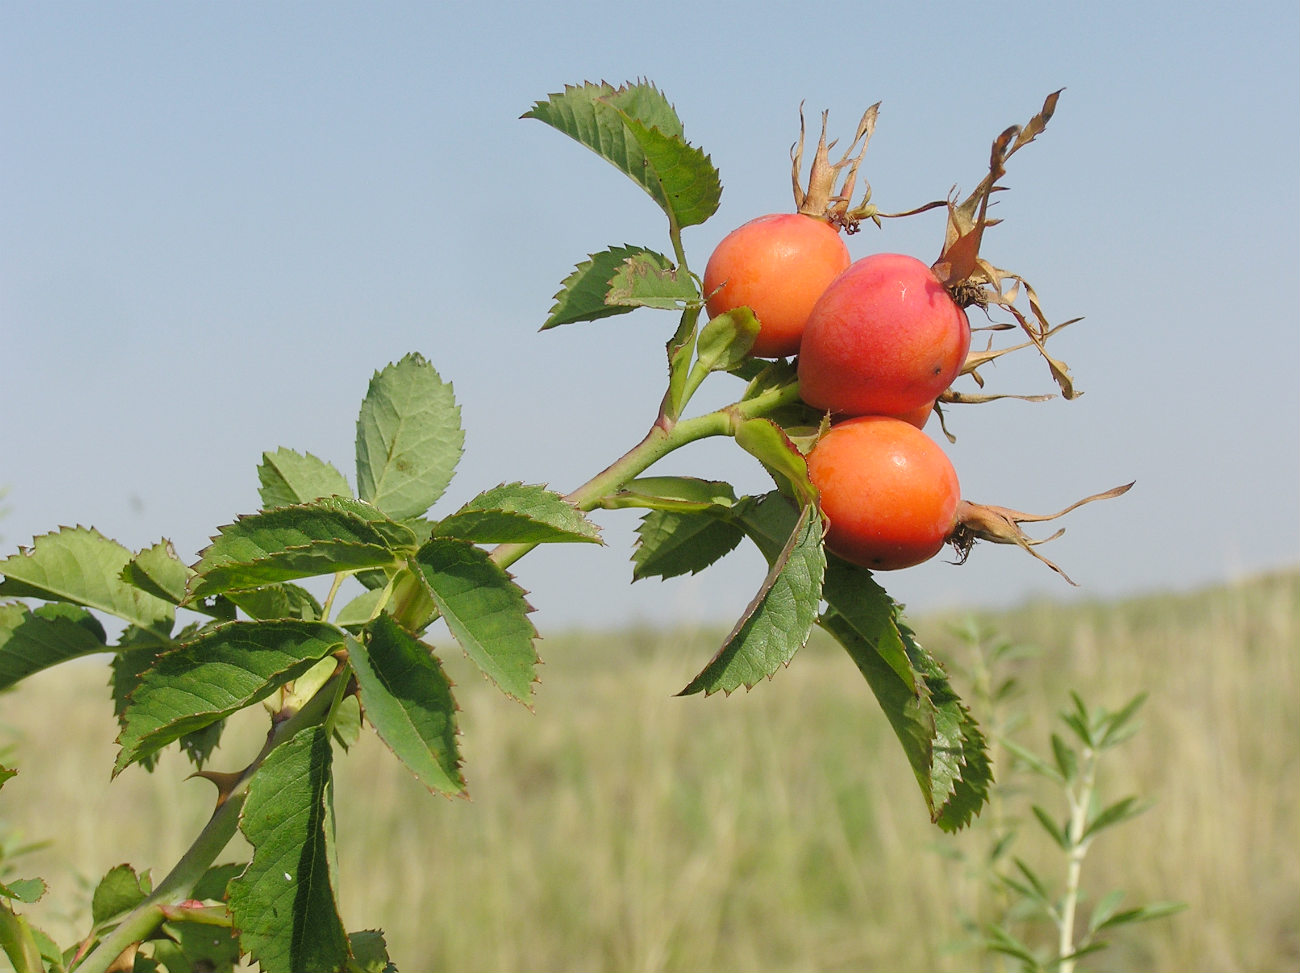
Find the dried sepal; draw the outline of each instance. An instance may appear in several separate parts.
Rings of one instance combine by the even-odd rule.
[[[1092,501],[1117,497],[1127,492],[1135,483],[1131,482],[1103,492],[1086,497],[1053,514],[1043,515],[1031,514],[999,506],[978,504],[963,500],[959,503],[956,515],[957,524],[948,540],[959,554],[959,561],[964,562],[975,542],[981,540],[1019,546],[1041,561],[1072,585],[1076,584],[1060,567],[1037,552],[1034,547],[1064,534],[1064,527],[1046,538],[1034,539],[1025,534],[1019,525],[1028,522],[1044,522],[1054,520]]]
[[[864,112],[851,143],[839,160],[833,164],[828,156],[839,140],[826,141],[828,112],[823,112],[820,138],[810,167],[806,190],[802,183],[803,158],[806,130],[802,103],[800,107],[800,132],[798,141],[791,151],[793,190],[797,211],[808,216],[826,220],[850,233],[856,232],[862,219],[876,219],[876,210],[869,202],[871,191],[867,183],[861,205],[850,208],[860,165],[875,127],[880,103],[876,102]]]
[[[980,254],[984,230],[1000,222],[987,215],[992,194],[1006,189],[997,182],[1005,173],[1006,160],[1043,131],[1054,112],[1060,93],[1060,89],[1047,97],[1041,110],[1024,125],[1006,128],[992,143],[987,174],[970,195],[960,203],[947,201],[948,218],[943,249],[931,269],[962,307],[977,306],[987,311],[991,306],[1001,307],[1011,315],[1028,340],[1021,348],[1031,344],[1045,360],[1064,398],[1072,399],[1081,394],[1075,387],[1067,365],[1046,351],[1047,339],[1065,325],[1051,326],[1032,285],[1021,275],[994,265]],[[1028,312],[1018,306],[1022,289]]]

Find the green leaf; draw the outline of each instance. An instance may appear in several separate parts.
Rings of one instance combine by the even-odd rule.
[[[220,865],[215,865],[208,869],[199,880],[191,891],[191,897],[198,900],[217,901],[225,901],[229,882],[243,872],[246,866],[244,863],[225,863]]]
[[[234,926],[239,930],[240,944],[265,973],[300,973],[307,970],[330,971],[342,969],[348,960],[348,941],[337,911],[333,849],[332,758],[329,735],[321,727],[311,727],[274,749],[252,779],[239,825],[255,852],[245,872],[229,884],[229,905]]]
[[[25,918],[14,913],[7,905],[0,903],[0,947],[9,958],[15,973],[45,973],[46,967],[41,946],[48,938],[29,925]],[[50,965],[51,970],[61,969],[61,957],[55,948],[53,957],[59,965]]]
[[[1105,829],[1137,816],[1143,813],[1150,808],[1150,804],[1139,800],[1137,796],[1129,796],[1109,805],[1088,822],[1080,841],[1085,841]]]
[[[19,603],[0,604],[0,689],[6,688],[35,673],[73,658],[108,650],[105,632],[100,622],[89,612],[77,606],[64,603],[45,604],[31,610]]]
[[[151,547],[143,550],[130,561],[123,570],[123,581],[178,606],[184,601],[188,580],[192,573],[191,569],[178,558],[170,541],[163,540]]]
[[[681,123],[674,109],[654,86],[647,83],[628,84],[616,89],[606,83],[584,83],[550,95],[547,101],[537,103],[522,117],[538,119],[585,145],[634,180],[661,206],[676,229],[703,222],[716,210],[721,194],[720,178],[706,155],[683,141]]]
[[[646,307],[664,310],[682,310],[687,304],[699,302],[700,296],[694,280],[689,274],[680,272],[658,254],[645,252],[631,256],[619,265],[609,283],[609,289],[605,299],[611,306]]]
[[[1123,925],[1160,919],[1183,911],[1188,907],[1187,903],[1174,901],[1162,901],[1149,904],[1141,907],[1114,913],[1097,925],[1094,931],[1098,931]]]
[[[1052,733],[1050,739],[1056,767],[1064,781],[1069,782],[1076,778],[1078,771],[1078,763],[1076,754],[1057,733]]]
[[[123,864],[111,869],[98,883],[92,897],[92,918],[95,924],[100,924],[129,911],[141,902],[152,890],[152,884],[147,875],[139,876],[129,865]]]
[[[282,446],[274,452],[265,452],[258,470],[261,503],[265,509],[304,503],[321,497],[334,496],[352,497],[352,491],[343,474],[332,465],[310,453],[302,454]]]
[[[1140,693],[1132,699],[1119,711],[1110,715],[1098,744],[1099,748],[1108,749],[1117,745],[1130,737],[1137,730],[1131,723],[1137,712],[1144,704],[1147,698],[1147,693]]]
[[[637,543],[633,553],[633,581],[656,576],[665,579],[698,572],[710,566],[734,549],[745,536],[742,528],[731,520],[708,513],[688,510],[652,510],[643,517],[637,529]]]
[[[320,619],[323,608],[311,592],[300,586],[288,583],[281,583],[258,588],[227,591],[226,597],[253,620],[265,620],[283,618],[291,618],[312,621]]]
[[[450,481],[463,450],[464,435],[451,383],[444,383],[432,365],[419,354],[410,354],[373,375],[358,418],[356,448],[358,495],[395,520],[424,514],[442,495]]]
[[[191,599],[237,589],[259,588],[269,584],[332,573],[390,566],[416,549],[415,538],[410,529],[384,517],[377,509],[361,501],[333,497],[247,516],[219,529],[219,534],[202,553],[189,587]]]
[[[382,931],[376,930],[349,933],[349,947],[353,958],[348,966],[348,973],[398,973],[396,966],[389,959],[387,946]]]
[[[46,883],[40,877],[30,879],[12,879],[0,885],[0,897],[29,904],[37,902],[47,891]]]
[[[218,926],[211,922],[181,921],[167,921],[161,928],[162,938],[153,939],[153,949],[155,961],[163,963],[169,973],[193,973],[197,971],[216,973],[232,973],[239,959],[239,942],[229,924]]]
[[[697,342],[697,358],[696,367],[708,372],[731,371],[750,357],[749,353],[759,332],[759,321],[749,307],[741,307],[723,313],[713,318],[701,329]]]
[[[536,631],[527,616],[531,610],[522,591],[500,567],[481,549],[459,540],[436,538],[422,548],[415,559],[435,606],[453,635],[469,657],[505,693],[522,701],[530,695],[538,659],[533,644]]]
[[[632,311],[637,305],[616,305],[608,302],[611,283],[621,267],[631,258],[642,258],[663,271],[673,266],[667,257],[642,248],[625,245],[589,255],[589,259],[578,264],[573,272],[564,279],[548,317],[540,329],[544,331],[565,324],[595,320]]]
[[[461,773],[455,716],[456,708],[449,679],[428,646],[408,634],[384,613],[368,625],[365,639],[349,641],[349,657],[360,688],[361,703],[368,721],[397,757],[430,789],[453,794],[463,793],[465,786]]]
[[[5,578],[0,584],[0,597],[28,597],[67,602],[107,612],[141,628],[165,635],[171,630],[174,618],[174,605],[124,581],[121,574],[133,557],[129,550],[91,528],[67,528],[35,538],[31,548],[20,548],[19,552],[0,561],[0,572]]]
[[[1055,843],[1064,851],[1069,851],[1071,844],[1071,839],[1066,834],[1064,828],[1056,822],[1044,808],[1035,804],[1032,808],[1032,812],[1041,825]]]
[[[680,476],[637,477],[629,481],[615,494],[602,502],[602,506],[611,510],[632,507],[690,512],[714,511],[721,514],[737,504],[737,499],[733,487],[727,482]]]
[[[452,537],[478,544],[576,542],[601,543],[599,528],[563,497],[543,487],[515,482],[499,486],[483,492],[468,502],[460,510],[433,526],[433,537]]]
[[[331,625],[303,621],[281,620],[223,623],[162,656],[141,675],[126,706],[118,742],[121,748],[113,774],[181,737],[209,725],[269,696],[276,689],[310,669],[317,661],[344,644],[345,632]]]
[[[831,557],[823,591],[828,607],[821,620],[822,626],[839,641],[862,672],[900,740],[934,821],[943,831],[954,831],[966,826],[986,802],[991,773],[984,736],[952,688],[942,667],[925,651],[901,619],[901,611],[866,570]]]
[[[764,583],[716,655],[679,695],[703,691],[709,694],[720,690],[729,693],[742,685],[749,689],[763,678],[771,678],[807,641],[816,620],[826,562],[822,545],[821,518],[810,505],[801,510],[784,547],[772,564]]]
[[[816,505],[817,492],[810,479],[806,459],[782,428],[769,418],[746,418],[736,426],[735,435],[736,443],[760,461],[783,492],[796,498],[801,505]]]

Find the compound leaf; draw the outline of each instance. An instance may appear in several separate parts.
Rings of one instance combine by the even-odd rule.
[[[273,452],[265,452],[258,470],[260,486],[259,492],[264,510],[303,503],[322,497],[337,496],[352,497],[352,491],[343,474],[332,465],[310,453],[302,454],[290,449],[282,447]]]
[[[474,543],[524,543],[579,542],[601,543],[599,528],[564,498],[544,487],[515,483],[501,485],[483,492],[465,504],[461,509],[433,526],[433,537],[454,537]]]
[[[134,556],[128,549],[90,528],[66,528],[35,538],[31,548],[20,548],[19,552],[0,561],[0,572],[5,578],[0,584],[0,596],[28,597],[67,602],[104,611],[143,629],[165,635],[171,631],[174,619],[174,605],[123,580],[123,571]]]
[[[421,516],[441,497],[451,479],[463,449],[464,435],[451,383],[444,383],[432,365],[419,354],[411,354],[377,372],[372,379],[358,417],[356,447],[358,495],[395,520]]]
[[[458,539],[435,538],[422,547],[415,560],[434,604],[453,635],[469,657],[505,693],[522,701],[530,695],[538,659],[533,644],[536,631],[527,616],[532,609],[525,600],[523,590],[481,549]]]
[[[252,859],[243,873],[229,883],[229,905],[234,926],[239,930],[240,944],[265,973],[297,973],[308,970],[341,970],[348,960],[348,940],[337,910],[333,848],[332,757],[329,735],[322,727],[307,728],[273,750],[252,778],[239,825],[254,850]]]
[[[709,694],[720,690],[729,693],[742,685],[749,689],[763,678],[771,678],[806,643],[816,618],[826,561],[822,545],[822,522],[814,506],[805,506],[799,511],[785,545],[774,560],[761,588],[712,660],[679,695],[703,691]]]
[[[139,676],[122,715],[123,728],[118,740],[120,750],[113,774],[180,738],[209,725],[269,696],[276,689],[310,669],[316,662],[342,645],[346,634],[334,626],[317,622],[279,620],[223,623],[162,655]]]
[[[455,715],[456,708],[451,683],[428,646],[411,636],[386,614],[381,614],[368,625],[364,639],[349,641],[349,657],[358,682],[365,716],[395,755],[430,789],[456,795],[466,788],[461,774]]]

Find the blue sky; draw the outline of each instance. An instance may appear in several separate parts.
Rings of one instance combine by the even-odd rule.
[[[47,3],[0,5],[0,484],[9,486],[0,531],[7,551],[60,524],[87,523],[135,548],[167,535],[191,558],[217,526],[255,508],[259,455],[282,445],[318,453],[351,475],[355,413],[372,371],[410,351],[422,351],[456,387],[468,448],[443,510],[498,482],[521,479],[571,490],[641,438],[657,407],[672,316],[645,312],[538,333],[560,281],[587,253],[620,243],[667,247],[663,216],[640,190],[576,143],[519,114],[569,81],[650,78],[674,101],[690,140],[709,152],[725,183],[719,214],[685,236],[693,270],[727,230],[759,214],[790,209],[788,157],[801,101],[847,136],[868,103],[883,102],[864,170],[883,209],[902,209],[978,182],[994,135],[1031,116],[1050,90],[1066,88],[1047,133],[1012,160],[986,256],[1027,276],[1055,319],[1085,316],[1057,341],[1086,395],[1073,403],[999,403],[955,413],[953,457],[967,498],[1041,512],[1134,478],[1130,495],[1071,514],[1066,535],[1043,550],[1081,583],[1077,592],[1019,550],[979,546],[962,568],[938,561],[881,579],[914,610],[1188,587],[1300,561],[1300,336],[1296,308],[1300,15],[1295,4],[1000,4],[996,18],[959,4],[662,3],[652,5]],[[734,618],[764,574],[758,555],[743,551],[695,579],[629,584],[633,514],[602,515],[609,547],[538,551],[514,567],[542,626]],[[944,229],[940,215],[893,222],[850,239],[853,256],[892,249],[934,259]],[[685,449],[666,470],[733,479],[743,490],[766,490],[762,475],[728,442]],[[1007,391],[1049,391],[1046,372],[1029,360],[990,371],[991,383]]]

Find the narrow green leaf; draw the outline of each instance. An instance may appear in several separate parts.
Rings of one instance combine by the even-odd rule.
[[[336,496],[352,497],[352,491],[343,474],[332,465],[310,453],[302,454],[290,449],[282,447],[273,452],[265,452],[258,468],[261,501],[264,509],[301,504],[321,497]]]
[[[5,578],[0,584],[0,597],[29,597],[66,602],[104,611],[141,628],[163,634],[170,632],[174,618],[174,605],[124,581],[121,575],[133,556],[129,550],[91,528],[67,528],[35,538],[31,548],[20,548],[19,552],[0,561],[0,572]]]
[[[478,544],[576,542],[601,543],[599,528],[563,497],[543,487],[515,482],[499,486],[479,494],[456,512],[433,526],[432,537],[454,537]]]
[[[816,620],[826,562],[822,545],[821,520],[813,507],[804,507],[783,549],[772,565],[759,591],[711,661],[679,694],[730,692],[742,685],[750,689],[763,678],[770,678],[782,667],[789,664],[795,654],[807,641]]]
[[[612,281],[622,266],[631,258],[641,258],[662,271],[672,268],[671,260],[661,254],[642,248],[625,245],[589,255],[589,259],[578,264],[573,272],[566,277],[554,298],[555,302],[540,330],[546,330],[565,324],[595,320],[619,314],[630,313],[637,306],[632,304],[616,305],[608,301]]]
[[[1123,925],[1149,921],[1167,917],[1187,909],[1187,903],[1174,901],[1161,901],[1132,909],[1114,913],[1096,927],[1096,931],[1117,927]]]
[[[633,581],[653,576],[665,579],[698,572],[714,564],[738,545],[745,535],[743,529],[733,521],[705,512],[685,510],[652,510],[643,517],[637,529],[637,542],[633,552]]]
[[[657,254],[643,253],[631,256],[619,265],[610,281],[605,301],[612,306],[643,307],[665,310],[682,310],[687,304],[699,302],[700,295],[693,278],[671,266],[664,266],[665,260]]]
[[[114,770],[114,775],[133,762],[184,736],[265,698],[288,681],[307,671],[320,659],[343,644],[345,633],[332,625],[304,621],[278,620],[220,624],[161,657],[139,677],[123,713],[123,729],[118,740],[121,749]]]
[[[144,899],[153,888],[147,876],[139,876],[130,865],[123,864],[110,869],[96,886],[92,898],[92,918],[95,924],[103,923],[132,909]]]
[[[1032,811],[1043,828],[1057,845],[1064,851],[1068,851],[1071,846],[1071,842],[1065,831],[1050,815],[1045,809],[1038,805],[1033,805]]]
[[[356,674],[365,715],[383,741],[417,778],[432,790],[453,794],[464,793],[465,785],[461,774],[455,716],[456,708],[450,681],[428,646],[409,635],[384,613],[368,625],[365,639],[349,641],[349,658]]]
[[[1040,962],[1028,946],[999,925],[988,927],[986,943],[988,949],[1019,959],[1025,964],[1025,973],[1036,973],[1042,969]]]
[[[244,873],[229,883],[229,905],[234,926],[239,930],[240,944],[265,973],[294,973],[342,970],[348,958],[348,941],[337,910],[333,853],[332,758],[329,735],[319,726],[302,731],[270,753],[251,782],[239,826],[255,851]]]
[[[1064,784],[1064,780],[1059,771],[1037,755],[1021,745],[1004,737],[1000,742],[1014,757],[1035,773],[1059,784]]]
[[[64,603],[53,603],[39,606],[32,611],[20,603],[0,604],[0,689],[6,688],[35,673],[73,658],[108,650],[105,632],[100,622],[88,611],[77,606]]]
[[[1075,753],[1058,734],[1052,732],[1050,740],[1056,767],[1064,781],[1069,782],[1075,780],[1078,772],[1078,761]]]
[[[211,545],[203,551],[189,586],[191,599],[238,589],[258,588],[271,584],[325,574],[389,566],[416,549],[415,538],[409,528],[388,519],[367,503],[341,498],[321,498],[311,502],[241,517],[236,523],[222,527]]]
[[[432,365],[419,354],[410,354],[373,375],[358,418],[356,448],[358,495],[396,520],[424,514],[442,495],[450,481],[462,453],[464,437],[451,383],[444,383]]]
[[[1119,905],[1127,893],[1120,889],[1115,889],[1103,896],[1092,910],[1087,927],[1089,934],[1095,933],[1113,916],[1117,913]]]
[[[1131,736],[1134,729],[1131,722],[1148,697],[1147,693],[1139,693],[1123,707],[1109,718],[1099,743],[1099,748],[1111,748]]]
[[[684,511],[700,511],[711,510],[722,512],[736,505],[737,499],[734,489],[729,483],[684,476],[635,477],[603,505],[610,509],[630,507]]]
[[[1089,821],[1080,840],[1087,840],[1106,829],[1143,813],[1151,807],[1150,803],[1141,801],[1135,796],[1128,796],[1108,806]]]
[[[1026,880],[1032,889],[1033,893],[1032,897],[1046,908],[1051,908],[1051,894],[1036,873],[1021,858],[1014,858],[1013,861],[1016,868]]]
[[[469,657],[503,692],[522,701],[530,695],[538,659],[533,644],[536,631],[527,616],[531,610],[522,591],[500,567],[481,549],[459,540],[436,538],[420,549],[416,561],[434,604],[453,635]]]

